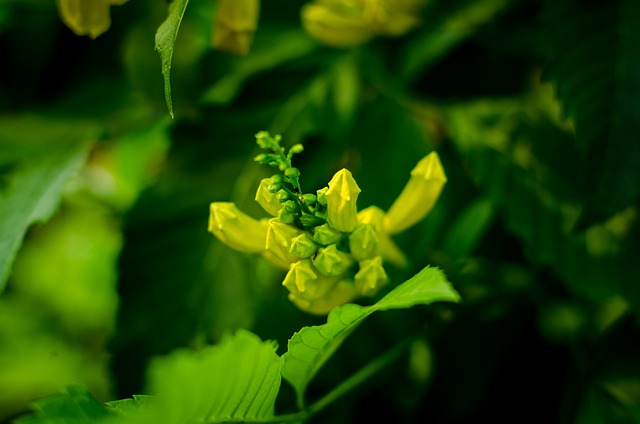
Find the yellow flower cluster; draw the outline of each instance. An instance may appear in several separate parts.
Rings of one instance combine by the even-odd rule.
[[[62,21],[78,36],[88,35],[92,38],[96,38],[107,30],[110,25],[110,14],[109,9],[111,5],[121,5],[128,0],[57,0],[57,5]]]
[[[389,36],[398,36],[404,34],[419,24],[419,13],[426,0],[316,0],[302,7],[302,20],[305,30],[313,37],[324,44],[335,47],[349,47],[361,44],[378,35]]]
[[[446,177],[437,153],[432,152],[421,160],[413,170],[409,181],[387,213],[374,205],[359,212],[356,205],[360,190],[350,171],[343,169],[337,172],[325,188],[317,191],[317,201],[326,207],[327,222],[308,231],[283,221],[277,216],[287,216],[288,202],[280,203],[278,199],[282,194],[269,189],[274,181],[268,178],[262,181],[256,194],[256,201],[274,218],[262,220],[256,220],[238,210],[233,202],[215,202],[210,205],[209,231],[230,247],[242,252],[259,253],[275,265],[288,271],[282,284],[289,290],[289,299],[301,309],[313,314],[325,314],[335,307],[348,302],[359,296],[374,296],[388,280],[383,264],[389,262],[400,267],[406,264],[406,258],[390,237],[419,222],[432,209],[446,181]]]

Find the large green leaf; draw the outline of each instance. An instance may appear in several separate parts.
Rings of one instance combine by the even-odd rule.
[[[148,390],[157,396],[156,402],[148,402],[149,408],[141,408],[135,416],[130,417],[133,422],[156,422],[165,424],[199,422],[242,422],[268,419],[274,417],[275,399],[280,387],[282,360],[275,352],[276,348],[275,343],[267,341],[263,342],[255,335],[242,329],[233,336],[224,339],[220,344],[197,351],[185,350],[177,351],[165,357],[154,360],[150,366]],[[130,412],[136,408],[128,408]]]
[[[547,28],[544,46],[547,50],[546,76],[557,84],[558,94],[564,105],[567,115],[575,120],[577,141],[582,151],[582,171],[583,189],[587,196],[580,223],[583,228],[603,220],[626,207],[640,192],[640,145],[637,141],[640,137],[640,68],[640,3],[633,0],[615,0],[603,2],[592,2],[587,6],[577,0],[560,2],[547,1],[545,13]]]
[[[155,38],[155,49],[159,52],[162,63],[162,72],[164,79],[164,88],[167,107],[172,118],[174,117],[173,109],[170,78],[171,66],[174,48],[178,32],[189,0],[175,0],[169,7],[169,13],[167,18],[158,29]]]
[[[444,301],[455,302],[459,301],[459,296],[439,269],[427,267],[410,279],[397,287],[374,305],[366,307],[353,304],[347,304],[336,308],[329,314],[327,323],[323,325],[303,328],[290,339],[287,353],[283,354],[284,362],[282,373],[283,377],[294,387],[298,398],[298,403],[302,406],[306,387],[321,367],[362,320],[374,312],[392,309],[401,309],[420,304],[428,304],[438,301]]]
[[[88,147],[88,141],[96,137],[98,128],[91,122],[68,122],[36,117],[0,117],[0,235],[0,292],[4,287],[12,264],[26,232],[32,223],[46,221],[56,209],[65,182],[84,162]]]
[[[114,416],[110,411],[99,404],[90,394],[86,389],[80,386],[73,386],[68,388],[66,395],[46,397],[34,403],[35,413],[16,420],[15,424],[83,424],[104,423]]]

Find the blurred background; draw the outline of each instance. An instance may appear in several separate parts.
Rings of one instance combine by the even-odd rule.
[[[420,157],[436,150],[449,179],[434,210],[418,225],[394,238],[411,260],[408,269],[389,269],[390,289],[428,265],[440,267],[463,297],[462,303],[374,314],[325,366],[311,387],[312,399],[401,339],[416,338],[407,356],[366,388],[325,410],[313,422],[429,422],[447,424],[477,422],[640,423],[640,295],[638,201],[640,181],[640,5],[634,1],[509,0],[288,0],[260,2],[259,18],[250,1],[190,0],[176,39],[171,68],[174,120],[166,108],[161,59],[154,49],[154,35],[167,16],[169,4],[162,0],[98,1],[94,15],[77,14],[71,0],[0,0],[0,291],[0,422],[8,422],[29,409],[29,402],[80,382],[101,402],[142,393],[147,361],[176,348],[214,343],[233,329],[247,328],[265,339],[277,340],[282,354],[291,335],[303,326],[323,323],[325,318],[304,314],[287,300],[281,273],[261,258],[229,250],[206,231],[211,201],[233,201],[255,218],[267,216],[254,200],[256,185],[272,171],[252,161],[257,151],[254,136],[260,129],[282,134],[285,147],[302,142],[306,150],[295,158],[304,191],[323,188],[337,169],[348,167],[362,189],[358,206],[390,207]],[[293,409],[292,391],[284,382],[278,411]],[[235,26],[243,30],[226,38],[221,31]]]

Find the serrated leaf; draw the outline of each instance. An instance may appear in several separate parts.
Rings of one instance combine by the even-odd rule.
[[[3,290],[16,254],[27,230],[31,224],[47,220],[56,209],[65,182],[84,162],[88,148],[88,141],[97,136],[97,128],[92,122],[66,122],[34,117],[0,118],[0,235],[0,292]]]
[[[284,363],[282,370],[282,375],[295,389],[298,399],[298,403],[302,405],[306,388],[316,373],[360,322],[375,311],[407,308],[420,304],[428,304],[438,301],[458,302],[460,298],[440,270],[436,268],[427,267],[410,279],[397,287],[375,304],[371,306],[365,307],[353,304],[347,304],[336,308],[329,314],[327,323],[323,325],[303,328],[290,339],[288,345],[288,351],[283,355]]]
[[[610,216],[626,207],[640,192],[640,144],[635,141],[640,137],[638,114],[640,110],[640,81],[637,70],[640,59],[640,4],[632,0],[617,0],[590,4],[587,8],[579,0],[558,2],[546,1],[544,13],[547,28],[544,46],[547,50],[546,77],[557,84],[559,97],[563,102],[566,114],[575,120],[576,138],[582,150],[582,180],[583,190],[587,196],[579,226],[585,228]]]
[[[261,341],[258,336],[242,329],[233,336],[226,338],[216,346],[206,348],[196,352],[185,350],[175,352],[165,357],[154,360],[150,366],[148,390],[157,396],[157,403],[137,417],[139,422],[161,422],[165,424],[180,424],[190,422],[238,422],[270,418],[274,417],[275,399],[280,387],[282,360],[275,352],[276,346],[273,342]]]
[[[155,38],[155,49],[159,52],[162,64],[162,72],[164,79],[164,85],[165,97],[168,110],[172,118],[174,117],[172,102],[171,87],[170,79],[171,65],[174,47],[179,29],[189,0],[175,0],[169,7],[169,11],[167,19],[161,24],[156,33]]]
[[[33,403],[36,413],[21,418],[15,421],[15,424],[85,424],[104,423],[109,421],[113,416],[108,409],[100,405],[91,395],[86,389],[80,386],[72,386],[67,389],[67,394],[59,396],[53,396],[41,399]]]

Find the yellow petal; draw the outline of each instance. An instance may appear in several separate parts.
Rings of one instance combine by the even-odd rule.
[[[259,0],[219,0],[215,18],[215,26],[213,36],[213,44],[215,49],[241,54],[247,54],[251,46],[258,22],[260,4]]]
[[[298,298],[310,301],[318,299],[325,296],[337,283],[339,279],[323,276],[318,271],[312,264],[309,259],[305,259],[290,265],[289,271],[284,279],[283,284],[288,290]]]
[[[92,38],[95,38],[106,31],[110,27],[109,0],[57,0],[57,5],[62,21],[78,36],[88,35]]]
[[[353,231],[357,223],[357,200],[358,196],[361,191],[354,179],[350,171],[343,169],[336,173],[328,184],[329,188],[326,192],[325,196],[327,203],[327,219],[330,226],[342,232],[349,232]]]
[[[210,214],[208,227],[208,231],[215,235],[218,239],[233,249],[244,252],[256,253],[265,251],[268,224],[264,221],[259,221],[250,217],[239,210],[234,203],[228,202],[215,202],[210,204]]]
[[[347,280],[341,280],[324,296],[313,300],[306,300],[292,293],[289,294],[289,299],[300,309],[311,314],[322,315],[326,315],[333,309],[338,306],[342,305],[351,301],[357,296],[356,290],[352,282]]]
[[[304,231],[290,225],[280,222],[276,217],[268,221],[268,227],[266,239],[266,250],[281,264],[287,264],[287,266],[300,260],[300,258],[293,254],[290,250],[295,238],[305,233]]]
[[[283,205],[277,198],[277,193],[273,193],[269,191],[269,186],[274,184],[273,178],[266,178],[261,180],[259,187],[256,193],[255,200],[261,205],[264,210],[274,217],[278,215],[278,212],[282,209]]]
[[[345,8],[339,9],[328,4],[311,3],[304,6],[301,12],[303,26],[308,34],[323,44],[335,47],[349,47],[362,44],[372,38],[374,34],[372,30],[364,20],[361,8]]]
[[[421,221],[433,207],[438,199],[442,189],[447,180],[437,152],[431,152],[418,163],[411,173],[411,178],[401,193],[392,205],[384,218],[384,230],[391,235],[402,231]]]

